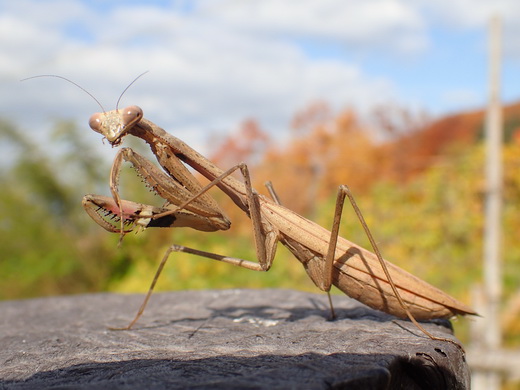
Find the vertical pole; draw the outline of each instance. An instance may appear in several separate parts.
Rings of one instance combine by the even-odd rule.
[[[499,17],[494,17],[491,22],[490,41],[490,88],[489,105],[487,113],[486,136],[486,190],[485,223],[484,264],[484,282],[490,312],[488,313],[490,321],[486,339],[490,347],[499,347],[501,338],[499,319],[499,305],[501,293],[501,272],[500,268],[501,258],[501,236],[502,186],[502,155],[501,151],[503,139],[502,130],[502,118],[500,98],[500,21]]]
[[[489,102],[486,121],[486,166],[485,173],[486,177],[484,247],[484,294],[486,309],[485,315],[486,319],[484,342],[485,349],[497,351],[500,347],[501,339],[500,317],[499,307],[501,295],[501,241],[502,233],[501,228],[502,194],[502,155],[501,151],[503,142],[502,117],[500,98],[501,34],[501,22],[499,16],[494,16],[491,21],[490,27],[489,66]],[[490,372],[487,376],[487,389],[498,389],[500,385],[500,374]]]

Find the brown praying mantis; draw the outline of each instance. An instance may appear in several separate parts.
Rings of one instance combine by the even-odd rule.
[[[102,135],[113,146],[119,146],[125,136],[131,135],[147,142],[163,170],[129,148],[119,150],[112,166],[110,177],[111,197],[87,194],[83,199],[83,206],[94,221],[108,231],[121,234],[121,238],[135,228],[140,229],[151,227],[188,227],[205,232],[230,229],[231,223],[214,199],[206,191],[216,186],[228,196],[251,220],[258,262],[211,253],[179,245],[171,245],[163,256],[146,296],[133,320],[124,329],[131,329],[143,313],[159,277],[172,252],[182,252],[200,256],[257,271],[268,271],[273,263],[278,242],[286,246],[301,263],[316,286],[327,293],[333,318],[334,313],[329,291],[333,285],[346,294],[370,307],[401,318],[408,318],[423,332],[432,339],[450,342],[459,346],[455,341],[434,336],[420,325],[416,320],[447,319],[457,315],[477,315],[471,308],[447,294],[389,262],[384,260],[349,188],[344,185],[339,186],[331,232],[326,229],[283,206],[271,184],[267,183],[271,199],[260,194],[252,187],[248,166],[242,163],[224,171],[182,141],[143,117],[143,112],[138,106],[130,106],[122,110],[117,109],[92,115],[89,122],[91,128]],[[147,185],[166,202],[162,208],[121,199],[117,187],[123,161],[130,162]],[[373,248],[373,253],[339,236],[339,231],[345,198],[348,198]],[[187,167],[187,165],[211,181],[204,187]],[[41,75],[61,78],[77,86],[97,101],[93,95],[77,84],[61,76]],[[239,170],[244,180],[239,180],[230,175]],[[135,80],[122,93],[116,105]]]
[[[142,109],[134,105],[124,109],[94,114],[90,119],[90,127],[107,139],[112,146],[118,146],[127,134],[140,138],[148,144],[164,171],[128,147],[119,150],[113,164],[110,177],[112,197],[85,195],[83,205],[88,214],[106,230],[123,235],[134,228],[161,227],[188,227],[207,232],[229,229],[231,223],[207,191],[215,186],[225,193],[251,220],[258,262],[211,253],[179,245],[171,245],[164,255],[145,298],[135,317],[125,329],[130,329],[142,315],[161,272],[172,252],[184,252],[258,271],[268,271],[273,263],[278,242],[286,246],[301,263],[316,286],[328,293],[333,285],[346,294],[370,307],[401,318],[408,318],[427,335],[433,339],[451,341],[433,336],[416,321],[440,318],[449,318],[455,315],[476,314],[472,309],[444,292],[387,261],[382,256],[348,187],[343,185],[339,187],[331,232],[282,205],[272,186],[268,184],[271,199],[262,195],[252,188],[247,164],[241,163],[227,170],[221,169],[182,141],[143,117]],[[121,199],[118,190],[118,182],[121,166],[124,161],[130,162],[151,189],[167,202],[162,208]],[[344,203],[347,196],[372,245],[374,253],[338,236]],[[191,167],[209,180],[209,184],[203,186],[186,166]],[[240,171],[243,181],[231,176],[234,171]],[[117,218],[121,225],[107,219],[107,215]]]

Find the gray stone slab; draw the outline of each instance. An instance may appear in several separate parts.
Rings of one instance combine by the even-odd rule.
[[[0,302],[0,389],[287,389],[469,389],[469,373],[462,350],[450,343],[431,340],[418,331],[412,324],[371,309],[344,296],[333,296],[339,319],[330,322],[326,295],[274,289],[262,290],[230,290],[187,291],[155,294],[142,318],[131,331],[110,331],[107,326],[124,326],[131,320],[142,300],[143,295],[96,294]],[[424,324],[434,335],[453,338],[448,320]]]

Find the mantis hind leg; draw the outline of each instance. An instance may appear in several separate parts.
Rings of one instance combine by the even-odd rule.
[[[325,284],[330,287],[332,280],[332,269],[334,261],[339,230],[345,197],[348,197],[352,207],[366,234],[383,270],[388,281],[399,303],[406,313],[411,322],[421,331],[427,336],[433,340],[444,341],[454,344],[463,350],[461,346],[453,340],[434,336],[419,323],[412,314],[403,300],[393,280],[370,230],[359,208],[349,187],[345,185],[341,185],[338,189],[337,199],[333,225],[331,231],[331,236],[325,263],[325,278],[326,276]]]
[[[327,294],[330,310],[330,316],[331,320],[335,320],[336,316],[330,292],[331,287],[332,283],[332,266],[333,258],[329,267],[326,262],[323,271],[323,275],[325,275],[323,282],[323,286],[321,287]],[[279,197],[274,189],[272,182],[269,181],[264,184],[268,190],[271,197],[276,204],[282,205]],[[337,241],[337,236],[338,232],[336,230],[336,243]]]

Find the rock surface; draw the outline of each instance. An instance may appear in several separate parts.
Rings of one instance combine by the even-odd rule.
[[[143,295],[96,294],[0,302],[0,389],[287,389],[465,389],[469,388],[469,372],[462,350],[451,343],[430,340],[410,323],[370,309],[344,296],[333,296],[338,320],[327,321],[329,313],[326,295],[273,289],[269,290],[227,290],[189,291],[155,294],[141,319],[132,331],[110,331],[107,326],[126,326],[143,300]],[[434,335],[453,338],[447,321],[424,324]]]

